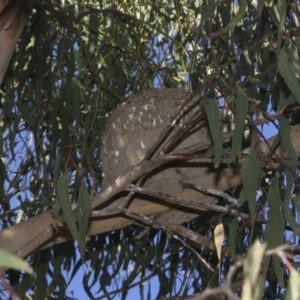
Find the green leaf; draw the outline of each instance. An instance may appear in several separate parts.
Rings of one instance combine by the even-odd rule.
[[[290,206],[291,195],[294,183],[296,169],[297,167],[297,156],[292,144],[290,134],[290,126],[288,120],[281,115],[279,119],[280,131],[279,130],[281,145],[281,153],[280,157],[285,165],[286,184],[286,188],[283,203],[284,211],[284,215],[286,219],[289,223],[293,230],[298,234],[300,234],[299,228],[300,228],[295,220],[295,218],[292,213]]]
[[[235,28],[235,27],[243,18],[245,14],[247,6],[247,1],[245,0],[240,0],[239,10],[236,16],[222,31],[222,33],[225,33]]]
[[[280,97],[279,102],[277,106],[277,112],[278,112],[285,106],[287,106],[295,103],[296,101],[294,97],[292,96],[294,95],[291,95],[286,98],[282,97]]]
[[[221,20],[221,21],[224,25],[228,25],[230,23],[232,14],[232,10],[227,8],[229,7],[227,6],[231,5],[231,1],[230,0],[226,0],[219,4],[221,4],[218,8],[220,14]]]
[[[260,163],[256,157],[254,152],[253,152],[247,157],[242,166],[242,170],[241,170],[243,181],[243,190],[249,207],[251,218],[254,219],[256,214],[255,212],[256,204],[256,195],[257,189],[259,185],[261,176],[261,168]]]
[[[64,175],[59,179],[58,184],[57,190],[58,198],[59,202],[62,209],[64,219],[67,224],[69,229],[73,236],[78,242],[80,239],[79,233],[77,227],[76,220],[74,216],[70,200],[69,193],[69,179],[67,175]]]
[[[103,272],[100,277],[100,281],[101,287],[103,287],[110,286],[111,284],[112,279],[111,276],[107,270],[103,270]]]
[[[65,106],[63,105],[62,105],[59,113],[60,115],[59,126],[61,126],[61,135],[60,150],[63,151],[67,142],[67,137],[69,133],[69,117],[70,117]]]
[[[257,280],[253,293],[253,298],[250,300],[261,300],[262,298],[263,293],[265,288],[265,281],[262,275],[259,274]]]
[[[287,300],[291,300],[300,299],[300,275],[296,270],[292,268],[290,271],[290,273],[287,290],[285,299]]]
[[[298,215],[300,212],[300,193],[296,193],[295,195],[294,193],[292,200],[294,205],[297,209]]]
[[[244,279],[249,279],[251,287],[251,289],[255,287],[258,276],[261,266],[261,262],[266,249],[266,244],[261,244],[260,240],[256,240],[253,244],[248,251],[244,265],[243,273],[244,275]]]
[[[246,117],[248,110],[248,97],[244,91],[241,87],[237,86],[238,91],[238,95],[236,99],[235,100],[235,106],[234,123],[233,142],[231,158],[234,159],[237,157],[240,157],[241,152],[242,140],[243,136]]]
[[[284,28],[284,24],[286,17],[287,8],[287,4],[285,0],[282,0],[281,2],[280,0],[277,6],[281,5],[280,6],[280,18],[279,22],[280,22],[278,27],[277,42],[277,54],[276,61],[278,62],[281,44],[282,42],[282,37]]]
[[[54,183],[57,184],[58,180],[60,167],[61,161],[61,155],[59,152],[55,159],[53,171],[53,175]]]
[[[219,118],[219,112],[217,104],[215,99],[213,100],[205,100],[204,102],[204,106],[206,111],[209,124],[210,131],[214,144],[214,168],[218,168],[222,158],[223,150],[222,138],[220,121]]]
[[[265,4],[264,0],[258,0],[257,10],[256,17],[260,16],[261,15]]]
[[[292,193],[292,192],[294,185],[295,176],[293,172],[291,172],[291,170],[287,168],[285,168],[286,181],[286,185],[283,203],[283,208],[284,216],[286,220],[297,235],[300,236],[300,227],[297,223],[293,214],[290,204]]]
[[[270,83],[265,80],[259,79],[261,78],[253,77],[255,78],[251,78],[250,81],[250,82],[256,86],[257,86],[264,89],[268,89],[269,85],[269,84]]]
[[[244,265],[243,271],[244,277],[243,290],[241,298],[243,300],[249,300],[247,299],[256,300],[260,300],[261,298],[265,282],[262,277],[259,273],[261,268],[261,262],[266,249],[266,244],[261,244],[259,240],[256,240],[253,244],[248,251]]]
[[[286,185],[283,203],[283,210],[284,216],[286,220],[290,225],[293,230],[296,234],[300,235],[300,227],[297,223],[290,207],[290,203],[294,184],[296,168],[297,168],[297,156],[293,147],[291,140],[290,130],[290,126],[288,120],[284,117],[280,115],[279,122],[280,128],[279,132],[280,138],[281,152],[280,157],[286,167],[285,166],[284,170],[286,177]]]
[[[72,108],[72,112],[74,117],[77,123],[78,121],[79,123],[80,107],[80,87],[78,83],[76,81],[72,80],[71,87],[71,91],[70,95],[72,98],[72,103],[71,101]]]
[[[91,200],[87,189],[84,183],[82,183],[80,187],[79,193],[78,204],[79,219],[78,222],[79,236],[80,238],[78,242],[79,242],[82,257],[85,250],[85,242],[89,221],[89,219],[91,211]]]
[[[239,228],[239,224],[237,218],[235,218],[231,221],[229,229],[228,243],[231,257],[235,262],[237,259],[236,251],[237,241],[237,232]]]
[[[280,134],[281,146],[282,151],[281,152],[281,157],[285,162],[285,164],[288,164],[292,170],[296,171],[296,166],[297,156],[294,149],[291,141],[290,132],[290,126],[288,121],[285,117],[281,116],[278,119],[280,128],[279,133]]]
[[[268,201],[269,205],[268,220],[266,227],[265,234],[265,241],[267,245],[267,249],[272,249],[277,247],[283,244],[283,236],[285,223],[281,209],[281,197],[279,191],[279,183],[278,174],[275,174],[272,182],[268,192]],[[281,262],[278,256],[273,255],[273,262],[275,273],[279,283],[282,287],[284,286],[283,277],[283,272],[281,266]],[[267,257],[264,262],[264,275],[266,275],[269,265],[270,257]]]
[[[98,44],[99,39],[99,35],[95,34],[94,32],[90,31],[88,35],[88,47],[89,55],[92,57],[96,52],[96,48]],[[91,15],[90,19],[89,17],[89,25],[94,28],[98,28],[99,26],[99,18],[94,15]]]
[[[58,198],[57,198],[54,203],[53,208],[51,214],[52,212],[52,225],[57,231],[58,229],[58,221],[64,221],[64,217],[59,214],[61,209],[61,206],[59,201]]]
[[[33,269],[28,265],[28,263],[15,255],[12,254],[4,250],[1,250],[0,248],[0,264],[1,268],[7,268],[16,270],[21,271],[25,271],[25,272],[30,274],[33,275],[34,273]]]
[[[288,52],[286,46],[285,46],[280,50],[280,54],[278,62],[278,69],[281,76],[282,76],[290,90],[293,95],[298,103],[300,103],[300,94],[299,92],[300,88],[299,81],[295,75],[295,71],[293,67],[289,61],[293,60],[290,56],[289,58]]]

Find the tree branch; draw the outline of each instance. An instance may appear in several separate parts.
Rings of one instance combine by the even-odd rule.
[[[22,258],[37,250],[70,240],[72,237],[66,227],[62,227],[56,232],[52,227],[52,218],[51,211],[49,211],[10,227],[0,231],[0,248],[16,254]],[[159,158],[155,161],[146,161],[135,168],[127,174],[117,179],[114,185],[108,188],[100,194],[95,196],[92,201],[94,208],[108,201],[112,196],[125,189],[132,182],[146,172],[149,172],[160,165],[166,162],[166,158]],[[88,231],[88,235],[92,235],[111,231],[122,228],[136,221],[128,216],[120,215],[116,215],[103,217],[95,216],[91,216]],[[166,211],[170,208],[170,204],[164,203],[141,201],[134,200],[129,209],[135,211],[145,216]],[[216,183],[212,182],[207,184],[205,187],[220,190],[225,190],[241,184],[242,180],[240,173],[236,173],[231,177],[224,176]],[[296,153],[299,158],[300,154],[300,123],[291,129],[291,139]],[[277,169],[280,165],[275,162],[269,162],[265,165],[267,169]],[[269,150],[268,145],[262,142],[261,147],[262,155],[266,155]],[[219,206],[211,206],[207,209],[215,208],[217,211],[228,212],[228,208]],[[206,195],[198,193],[197,198],[204,200]],[[267,140],[270,145],[275,140],[276,136]],[[190,190],[182,193],[190,195],[195,191]],[[280,149],[276,149],[276,153],[280,154]]]

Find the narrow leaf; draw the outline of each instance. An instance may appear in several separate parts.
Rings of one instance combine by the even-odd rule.
[[[257,239],[250,248],[247,254],[246,260],[244,264],[243,272],[244,276],[243,291],[241,299],[246,300],[250,299],[257,300],[261,299],[262,294],[259,294],[262,289],[264,281],[259,274],[261,267],[261,262],[266,248],[266,244],[261,244],[259,240]]]
[[[74,80],[72,80],[71,87],[72,103],[72,110],[74,117],[77,122],[79,122],[80,104],[80,87],[78,83]]]
[[[69,229],[76,240],[79,240],[79,234],[76,223],[76,220],[74,216],[69,196],[69,179],[67,175],[64,175],[59,179],[58,184],[58,188],[57,193],[58,191],[58,197],[62,210],[65,221],[67,224]]]
[[[279,95],[282,97],[279,98],[279,102],[277,106],[277,112],[278,112],[285,106],[287,106],[295,103],[296,101],[292,94],[286,98],[284,97],[284,93],[281,93],[281,91],[279,91]]]
[[[235,218],[231,221],[229,229],[228,243],[229,245],[230,254],[233,260],[236,261],[237,258],[236,253],[237,237],[237,233],[239,226],[239,224],[237,218]]]
[[[231,30],[241,21],[245,14],[247,5],[247,1],[245,0],[240,0],[239,10],[236,16],[222,31],[222,33],[225,33]]]
[[[257,280],[256,284],[253,290],[253,296],[252,300],[261,300],[262,298],[263,293],[265,288],[265,281],[262,275],[259,274]]]
[[[248,98],[243,89],[238,86],[238,90],[239,94],[235,100],[235,109],[234,126],[235,126],[233,134],[233,140],[232,153],[231,158],[234,159],[237,157],[240,157],[241,151],[242,141],[244,130],[244,128],[246,117],[248,110]]]
[[[294,269],[291,269],[290,271],[290,275],[285,299],[288,300],[300,299],[300,276],[298,272]]]
[[[32,268],[28,265],[28,263],[15,255],[12,254],[4,250],[1,250],[0,248],[0,266],[4,268],[7,268],[16,270],[20,271],[24,271],[32,275],[34,274],[34,272]]]
[[[265,0],[258,0],[258,2],[256,16],[257,17],[261,15],[265,4],[264,1]]]
[[[276,61],[277,63],[279,58],[280,52],[280,47],[281,45],[283,32],[285,19],[286,19],[287,5],[286,1],[282,0],[284,1],[280,1],[281,5],[280,10],[280,21],[278,29],[277,40],[277,54]]]
[[[57,184],[58,180],[60,167],[61,159],[61,155],[59,152],[55,159],[54,165],[53,172],[54,183]]]
[[[299,94],[300,87],[299,82],[295,74],[295,70],[294,70],[292,65],[291,65],[286,46],[285,46],[281,49],[278,64],[278,69],[280,74],[284,79],[287,85],[298,103],[300,103],[300,92]]]
[[[217,169],[221,161],[223,150],[222,138],[220,121],[219,118],[219,112],[217,104],[215,98],[214,100],[210,100],[204,101],[204,106],[207,114],[210,130],[211,135],[214,143],[214,165]]]
[[[300,213],[300,193],[295,193],[293,196],[292,200],[295,207],[296,207],[298,214]]]
[[[297,156],[293,147],[290,136],[290,126],[288,121],[285,117],[281,116],[280,116],[278,120],[279,121],[280,131],[279,131],[281,143],[281,150],[282,148],[281,154],[281,158],[285,160],[285,164],[286,163],[290,166],[292,170],[296,170],[296,166]]]
[[[250,248],[248,252],[244,266],[243,272],[244,274],[244,278],[250,279],[249,280],[252,288],[253,286],[254,288],[261,266],[261,262],[266,248],[266,244],[261,244],[259,240],[256,240]]]
[[[280,130],[279,132],[280,136],[281,152],[281,158],[285,166],[287,166],[284,170],[286,177],[285,191],[283,203],[283,210],[284,216],[286,220],[289,224],[295,233],[300,234],[300,227],[297,223],[290,207],[290,203],[294,184],[295,174],[297,166],[297,156],[293,147],[290,136],[290,128],[289,123],[287,119],[281,116],[279,119]]]
[[[285,223],[281,210],[281,197],[279,191],[279,183],[278,174],[275,174],[274,178],[269,189],[268,196],[269,209],[268,216],[268,222],[266,226],[265,235],[265,241],[267,245],[267,249],[275,248],[283,244],[283,235]],[[275,273],[279,283],[282,287],[284,286],[283,277],[283,273],[280,260],[277,256],[273,255],[273,262]],[[264,265],[264,275],[266,275],[269,264],[269,258],[266,258]]]
[[[224,227],[222,223],[221,223],[217,225],[214,230],[214,242],[216,247],[218,259],[221,260],[222,245],[224,238],[225,234],[224,229]]]
[[[256,192],[260,182],[261,172],[260,164],[252,150],[252,154],[247,157],[242,166],[243,189],[249,207],[250,213],[252,220],[255,216],[256,198]]]
[[[79,218],[78,222],[79,226],[78,225],[79,231],[79,240],[80,250],[83,258],[83,254],[85,250],[85,241],[88,227],[90,214],[91,210],[91,199],[90,199],[88,191],[84,183],[82,183],[80,187],[79,194],[78,202]]]

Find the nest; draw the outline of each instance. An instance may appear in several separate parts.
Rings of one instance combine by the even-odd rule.
[[[186,90],[177,88],[165,88],[142,92],[130,98],[124,103],[115,109],[107,121],[102,139],[101,153],[103,177],[103,188],[106,188],[115,182],[118,177],[124,175],[136,165],[142,161],[147,151],[154,143],[163,129],[170,124],[172,118],[181,106],[190,96],[190,92]],[[214,181],[214,175],[211,171],[211,166],[205,166],[195,161],[174,161],[176,162],[168,163],[148,174],[143,184],[143,186],[157,190],[164,193],[175,195],[179,195],[183,192],[179,183],[182,180],[199,184],[207,180]],[[210,137],[207,133],[206,127],[200,128],[196,127],[185,133],[175,144],[170,151],[181,149],[198,143],[210,141]],[[167,138],[168,139],[200,110],[200,106],[199,101],[188,105],[183,111],[180,119],[172,129]],[[135,198],[143,199],[143,195],[139,195]],[[160,151],[161,147],[157,149],[156,153]],[[175,223],[182,223],[179,219]]]

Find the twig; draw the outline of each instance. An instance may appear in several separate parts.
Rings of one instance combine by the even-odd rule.
[[[237,261],[235,265],[231,267],[226,277],[226,280],[224,286],[216,288],[206,288],[203,292],[189,296],[178,296],[174,297],[164,298],[162,299],[169,300],[204,300],[209,299],[209,297],[215,296],[217,295],[226,294],[230,300],[231,299],[239,300],[240,298],[234,294],[231,287],[232,285],[232,280],[233,276],[238,269],[243,265],[243,261]],[[222,298],[217,298],[220,299]]]
[[[4,288],[10,293],[12,299],[15,300],[21,300],[21,299],[14,290],[13,287],[12,287],[4,276],[2,272],[0,274],[0,279]]]
[[[167,227],[160,223],[156,222],[148,217],[133,211],[123,208],[122,211],[126,214],[127,214],[138,217],[140,221],[141,221],[149,226],[156,227],[157,227],[169,233],[173,238],[178,240],[181,244],[193,253],[194,253],[197,258],[211,271],[214,272],[213,268],[202,258],[198,252],[189,245],[183,240],[172,232],[173,231],[167,228]]]
[[[165,226],[173,232],[191,240],[199,244],[205,248],[214,251],[216,251],[215,244],[209,239],[203,236],[198,233],[187,228],[183,226],[178,224],[169,223],[165,225]]]
[[[182,181],[181,184],[183,187],[187,188],[191,188],[204,193],[214,195],[219,196],[223,198],[234,205],[239,207],[240,205],[240,204],[237,200],[225,193],[221,191],[215,190],[216,189],[205,188],[199,185]]]
[[[101,296],[97,298],[94,299],[96,300],[107,299],[109,295],[114,295],[121,292],[127,291],[131,289],[144,283],[153,277],[157,275],[157,270],[161,267],[165,265],[170,262],[170,257],[161,262],[157,267],[153,268],[153,269],[149,275],[142,278],[142,279],[127,286],[116,289]]]
[[[151,196],[177,205],[180,206],[191,208],[202,211],[205,210],[211,210],[223,213],[231,214],[231,215],[243,218],[245,220],[251,220],[250,216],[244,213],[242,213],[236,210],[230,209],[231,208],[216,205],[205,202],[199,202],[174,196],[151,189],[138,187],[134,185],[130,184],[127,189],[129,191],[133,189],[134,191],[142,194]],[[260,222],[265,221],[260,217],[259,217],[255,220]]]

